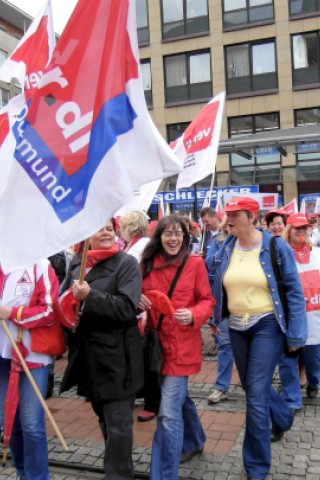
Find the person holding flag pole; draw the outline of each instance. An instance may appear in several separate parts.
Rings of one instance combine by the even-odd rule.
[[[53,360],[53,356],[63,353],[65,347],[63,337],[61,345],[56,333],[49,327],[58,321],[54,307],[58,294],[58,280],[48,260],[43,260],[32,267],[21,269],[6,276],[0,266],[0,283],[1,287],[0,316],[1,323],[0,334],[0,424],[4,426],[4,446],[10,446],[18,479],[33,480],[49,480],[48,461],[48,452],[44,411],[45,411],[63,446],[67,451],[67,446],[53,419],[43,398],[46,394],[49,366]],[[5,452],[4,464],[7,456]]]

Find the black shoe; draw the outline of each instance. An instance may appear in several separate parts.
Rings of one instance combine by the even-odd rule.
[[[265,477],[261,478],[257,479],[259,478],[253,477],[247,477],[247,480],[265,480]]]
[[[308,398],[316,398],[318,394],[318,388],[316,387],[312,387],[308,385],[306,389],[306,391]]]
[[[279,441],[283,436],[285,432],[284,430],[280,430],[272,429],[271,432],[271,443]]]
[[[190,460],[195,456],[202,453],[203,452],[203,448],[199,449],[193,450],[189,452],[185,452],[181,454],[180,461],[180,463],[182,463],[186,462]]]

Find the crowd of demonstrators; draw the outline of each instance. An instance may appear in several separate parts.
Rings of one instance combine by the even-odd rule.
[[[225,208],[229,235],[214,258],[211,267],[214,272],[214,281],[213,292],[217,303],[214,309],[214,321],[217,326],[221,320],[228,321],[231,344],[242,387],[245,391],[247,403],[245,435],[243,447],[243,460],[248,479],[265,479],[269,471],[271,463],[271,434],[279,438],[292,426],[293,414],[283,399],[272,387],[272,380],[275,368],[287,342],[289,351],[294,351],[305,345],[307,330],[304,296],[291,248],[282,238],[278,238],[276,244],[276,254],[288,303],[288,316],[286,324],[284,310],[279,293],[276,276],[273,270],[270,249],[271,234],[265,230],[256,228],[255,224],[258,217],[259,205],[253,198],[240,197],[230,199]],[[270,422],[273,428],[270,433]]]
[[[312,244],[309,233],[311,228],[308,219],[304,214],[299,213],[290,215],[287,220],[287,225],[284,237],[293,249],[296,264],[303,289],[306,305],[306,309],[308,328],[308,335],[305,347],[297,358],[293,359],[295,370],[297,370],[297,363],[299,359],[304,366],[307,380],[306,394],[310,398],[317,398],[320,379],[320,306],[319,302],[320,286],[320,249]],[[289,373],[290,376],[287,382],[287,389],[291,387],[294,391],[301,386],[296,381],[296,377]]]
[[[47,387],[49,368],[53,361],[53,357],[48,353],[54,340],[52,334],[44,338],[44,346],[40,347],[39,343],[38,334],[42,327],[52,325],[55,320],[54,305],[57,300],[59,287],[57,278],[48,260],[43,260],[32,267],[19,270],[9,274],[5,275],[0,266],[0,290],[1,294],[0,307],[0,319],[5,321],[13,337],[21,345],[20,349],[33,378],[41,393],[45,398]],[[10,442],[10,448],[16,470],[17,479],[32,480],[49,480],[48,457],[45,416],[42,406],[24,371],[19,371],[18,390],[19,403],[15,414],[12,434]],[[4,413],[6,399],[10,404],[11,409],[18,398],[9,398],[10,392],[9,382],[11,365],[16,354],[12,354],[12,346],[3,330],[0,326],[0,426],[4,427],[6,420]]]
[[[136,393],[143,387],[143,364],[141,339],[137,323],[137,307],[141,292],[141,275],[137,260],[119,249],[116,243],[115,223],[110,221],[102,229],[90,238],[88,255],[86,265],[86,275],[83,282],[79,281],[81,257],[77,256],[73,258],[63,288],[72,286],[74,297],[81,302],[79,323],[75,333],[69,333],[68,338],[69,347],[67,368],[61,386],[61,392],[76,384],[78,388],[78,393],[90,400],[92,407],[98,418],[100,427],[105,441],[104,467],[106,478],[111,479],[128,480],[133,478],[132,446],[133,448],[132,413]]]
[[[211,315],[214,302],[211,293],[205,266],[201,257],[189,254],[189,235],[185,222],[178,216],[171,215],[160,220],[152,237],[144,252],[142,260],[143,290],[139,307],[148,312],[147,327],[156,328],[160,319],[160,314],[152,305],[148,297],[148,292],[156,290],[166,294],[173,289],[170,301],[176,312],[172,315],[165,314],[162,318],[159,333],[163,354],[163,360],[160,377],[161,395],[160,408],[157,420],[157,427],[152,446],[150,474],[151,480],[173,480],[178,479],[179,462],[187,461],[195,455],[202,452],[206,438],[195,406],[188,393],[188,377],[201,369],[202,357],[202,345],[201,326],[205,324]],[[176,285],[172,285],[175,279]]]
[[[234,362],[232,348],[229,335],[228,325],[228,321],[223,321],[219,324],[219,328],[213,325],[212,328],[215,338],[215,342],[217,349],[217,377],[213,387],[213,391],[208,398],[208,403],[217,403],[228,398],[228,391],[230,384]],[[221,235],[218,236],[216,240],[211,243],[206,259],[206,263],[208,270],[209,280],[211,288],[213,288],[214,282],[214,272],[211,268],[213,261],[213,259],[222,246],[223,242],[228,237],[227,221],[227,217],[225,217],[220,224]]]

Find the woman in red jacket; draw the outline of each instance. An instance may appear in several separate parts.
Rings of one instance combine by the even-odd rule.
[[[147,327],[156,328],[161,314],[152,305],[148,297],[148,291],[155,290],[167,294],[179,266],[186,260],[171,297],[171,303],[175,310],[174,315],[164,315],[159,332],[163,353],[163,360],[160,377],[161,391],[161,400],[157,423],[157,428],[153,442],[150,475],[151,480],[178,480],[179,462],[186,461],[202,451],[205,441],[205,435],[194,404],[188,393],[188,376],[195,374],[201,369],[202,357],[202,339],[200,329],[212,314],[214,302],[211,293],[206,269],[202,258],[197,256],[188,256],[189,236],[185,223],[177,216],[173,215],[160,220],[152,238],[144,251],[141,263],[143,275],[143,291],[139,307],[148,312]]]

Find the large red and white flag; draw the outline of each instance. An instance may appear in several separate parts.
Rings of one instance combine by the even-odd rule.
[[[35,90],[52,55],[55,43],[55,38],[53,26],[51,5],[50,0],[41,10],[33,21],[13,52],[6,60],[0,68],[0,80],[8,83],[13,79],[17,79],[23,91],[24,92],[12,98],[6,106],[0,110],[0,146],[1,176],[0,193],[5,188],[12,165],[12,159],[16,145],[16,140],[11,130],[13,125],[24,106]]]
[[[49,0],[43,7],[35,18],[15,49],[2,65],[0,69],[0,80],[9,83],[14,78],[18,81],[23,91],[25,91],[27,100],[30,97],[31,93],[37,86],[42,76],[44,70],[52,56],[55,44],[55,39],[52,16],[51,2]]]
[[[298,205],[296,197],[289,202],[289,203],[282,207],[282,208],[288,215],[296,213],[298,213]]]
[[[177,145],[174,145],[175,151],[177,155],[183,163],[183,170],[179,175],[177,181],[177,189],[188,187],[192,185],[211,174],[215,172],[216,161],[220,136],[225,96],[225,91],[212,99],[200,112],[190,124],[179,141]]]
[[[181,171],[180,161],[164,140],[153,123],[147,110],[139,67],[134,0],[79,0],[71,17],[54,51],[52,60],[43,74],[37,91],[32,95],[30,105],[22,111],[12,129],[17,142],[11,175],[0,197],[0,260],[5,272],[33,263],[92,235],[123,205],[132,199],[137,188],[150,181],[170,176]],[[23,232],[23,249],[21,243],[21,232]]]

